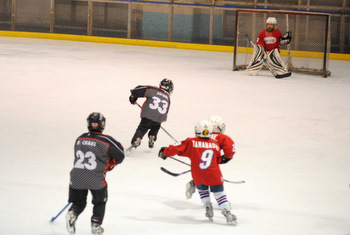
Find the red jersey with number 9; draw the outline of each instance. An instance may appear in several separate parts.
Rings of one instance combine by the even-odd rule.
[[[196,137],[192,138],[188,138],[180,143],[179,145],[171,145],[164,150],[164,156],[172,156],[176,155],[190,158],[191,162],[191,169],[192,177],[194,181],[195,185],[199,185],[204,184],[208,186],[218,185],[223,184],[223,179],[221,171],[217,160],[220,156],[220,148],[217,140],[209,138],[205,138]]]

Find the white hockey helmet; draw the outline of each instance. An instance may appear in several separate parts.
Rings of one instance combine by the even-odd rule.
[[[210,124],[211,123],[213,127],[213,132],[216,133],[224,133],[225,131],[226,126],[224,122],[220,116],[211,116],[209,120]]]
[[[270,32],[274,31],[275,27],[276,29],[277,21],[275,17],[269,17],[266,21],[266,29],[269,33]]]
[[[205,120],[201,120],[203,121],[198,122],[195,127],[195,132],[196,136],[204,138],[210,138],[212,134],[213,130],[213,126],[211,125],[209,121]]]
[[[275,17],[268,17],[267,21],[266,19],[266,24],[270,24],[277,25],[277,21]]]

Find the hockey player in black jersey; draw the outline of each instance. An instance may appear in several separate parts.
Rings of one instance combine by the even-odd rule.
[[[137,99],[141,97],[145,97],[146,99],[142,106],[141,115],[141,120],[135,133],[131,141],[131,147],[126,150],[127,153],[131,152],[137,148],[141,144],[141,140],[148,131],[149,144],[149,148],[154,148],[154,143],[157,139],[157,135],[162,123],[166,121],[170,106],[170,96],[173,90],[174,86],[172,81],[165,78],[160,82],[159,87],[140,85],[131,90],[131,94],[129,100],[131,104],[136,104]]]
[[[107,135],[102,134],[105,127],[106,118],[100,113],[95,112],[88,115],[87,122],[89,132],[85,133],[78,137],[75,143],[74,150],[75,157],[74,162],[74,166],[70,173],[69,200],[72,204],[66,216],[66,221],[67,229],[70,234],[75,234],[75,223],[78,217],[83,211],[85,209],[88,191],[92,193],[93,214],[91,218],[91,228],[92,234],[103,235],[103,229],[101,226],[104,217],[106,204],[108,196],[107,191],[106,172],[112,170],[116,165],[121,163],[124,159],[124,150],[122,145],[112,137]]]

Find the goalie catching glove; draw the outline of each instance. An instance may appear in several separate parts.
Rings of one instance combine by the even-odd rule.
[[[163,147],[159,150],[158,157],[159,157],[163,159],[164,160],[166,160],[167,156],[164,155],[164,151],[166,148],[167,147]]]
[[[291,42],[292,38],[292,34],[291,31],[287,31],[286,33],[279,38],[280,40],[281,45],[287,45]]]

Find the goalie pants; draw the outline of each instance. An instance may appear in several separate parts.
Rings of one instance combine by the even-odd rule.
[[[131,141],[131,145],[132,144],[137,140],[135,139],[140,138],[142,139],[143,137],[147,132],[149,129],[148,137],[151,136],[155,136],[155,142],[157,139],[157,135],[161,126],[161,124],[159,123],[146,118],[142,118],[140,123]]]
[[[98,190],[78,189],[74,189],[71,187],[69,187],[69,198],[68,202],[72,203],[70,210],[74,211],[77,216],[78,217],[84,210],[86,206],[87,202],[87,195],[89,190],[92,194],[93,214],[91,218],[91,222],[96,223],[101,225],[102,224],[105,212],[106,204],[108,196],[107,190],[107,186],[103,188]]]

